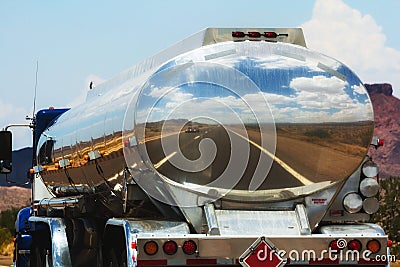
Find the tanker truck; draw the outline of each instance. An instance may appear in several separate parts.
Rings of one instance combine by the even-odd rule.
[[[372,104],[363,83],[348,67],[334,59],[308,49],[301,28],[208,28],[183,40],[101,84],[89,89],[85,103],[70,109],[49,108],[38,111],[30,125],[33,129],[32,205],[20,211],[16,221],[16,266],[235,266],[293,266],[300,265],[389,266],[388,236],[379,225],[368,222],[379,208],[378,166],[367,154],[371,144],[377,147],[383,142],[373,136],[374,125]],[[11,143],[11,132],[6,129],[1,132],[1,143],[4,149],[0,160],[2,174],[12,171]]]

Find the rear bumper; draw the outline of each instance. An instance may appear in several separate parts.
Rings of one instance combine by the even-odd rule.
[[[125,237],[127,249],[127,258],[128,266],[195,266],[232,265],[255,266],[246,264],[246,258],[250,256],[254,258],[254,254],[263,256],[262,252],[258,251],[262,236],[274,254],[278,254],[283,259],[283,263],[279,266],[313,265],[374,266],[388,266],[389,262],[395,260],[388,254],[387,245],[387,237],[379,226],[370,224],[341,225],[322,227],[320,233],[304,235],[284,235],[277,233],[265,235],[251,234],[208,235],[204,234],[191,234],[185,223],[174,222],[132,221],[117,219],[109,219],[108,224],[123,226],[125,233]],[[196,247],[196,252],[188,256],[183,250],[183,243],[189,240],[195,241]],[[168,241],[174,241],[177,247],[176,252],[169,254],[165,253],[163,245]],[[377,240],[380,245],[379,251],[372,253],[368,252],[367,245],[370,240]],[[151,255],[145,251],[145,244],[151,241],[155,242],[157,246],[156,252]],[[351,250],[348,246],[352,240],[358,240],[362,246],[360,251]],[[341,248],[336,252],[329,245],[335,240],[340,243]],[[269,266],[267,258],[260,265]]]
[[[159,265],[225,265],[240,264],[247,257],[254,253],[257,247],[257,236],[202,236],[196,235],[176,236],[173,235],[165,237],[137,237],[137,260],[138,266]],[[286,265],[354,265],[374,265],[385,266],[391,260],[387,254],[387,237],[384,236],[338,235],[317,234],[309,236],[275,236],[265,237],[271,245],[272,249],[284,259]],[[346,244],[355,239],[359,240],[363,246],[360,252],[349,250],[346,245],[341,251],[336,252],[329,248],[329,244],[335,240],[343,240]],[[197,251],[192,255],[186,255],[182,249],[182,243],[188,240],[193,240],[197,245]],[[170,240],[175,241],[178,245],[178,251],[173,255],[167,255],[163,250],[163,244]],[[148,255],[144,250],[144,245],[149,241],[155,241],[159,246],[158,252],[154,255]],[[366,243],[371,240],[378,240],[381,245],[381,249],[376,253],[370,253],[366,248]],[[245,253],[250,247],[252,248],[247,254]]]

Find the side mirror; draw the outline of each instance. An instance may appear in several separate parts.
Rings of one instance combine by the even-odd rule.
[[[12,133],[9,131],[0,131],[0,174],[7,174],[12,172]]]

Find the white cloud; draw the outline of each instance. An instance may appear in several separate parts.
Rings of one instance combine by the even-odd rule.
[[[323,76],[313,76],[312,78],[304,77],[300,77],[293,79],[290,83],[290,87],[295,89],[296,91],[315,92],[322,92],[335,95],[339,92],[344,89],[347,83],[335,77],[330,77],[330,78]]]
[[[153,85],[152,84],[150,88],[151,88],[149,93],[146,92],[146,95],[156,98],[162,97],[164,95],[173,89],[173,87],[163,86],[165,87],[158,87]]]
[[[382,32],[382,28],[377,24],[371,15],[363,15],[359,11],[348,6],[341,0],[317,0],[314,7],[312,18],[301,26],[304,31],[307,45],[311,49],[322,52],[343,62],[356,72],[356,73],[364,83],[371,83],[388,82],[393,85],[394,94],[398,97],[400,96],[400,51],[386,46],[386,35]]]

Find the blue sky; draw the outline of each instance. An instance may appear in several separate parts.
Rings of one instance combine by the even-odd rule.
[[[398,14],[400,7],[400,1],[345,0],[261,1],[213,1],[209,0],[197,1],[77,1],[36,1],[2,0],[0,4],[0,128],[8,124],[25,122],[25,115],[32,115],[32,103],[35,78],[36,61],[39,61],[37,108],[73,106],[84,100],[90,79],[98,83],[111,77],[181,39],[206,27],[303,27],[307,43],[310,48],[324,53],[345,63],[358,74],[363,82],[392,82],[396,96],[400,97],[400,37],[397,33],[400,25]],[[30,140],[23,141],[27,133],[15,133],[14,144],[16,148],[28,145]]]

